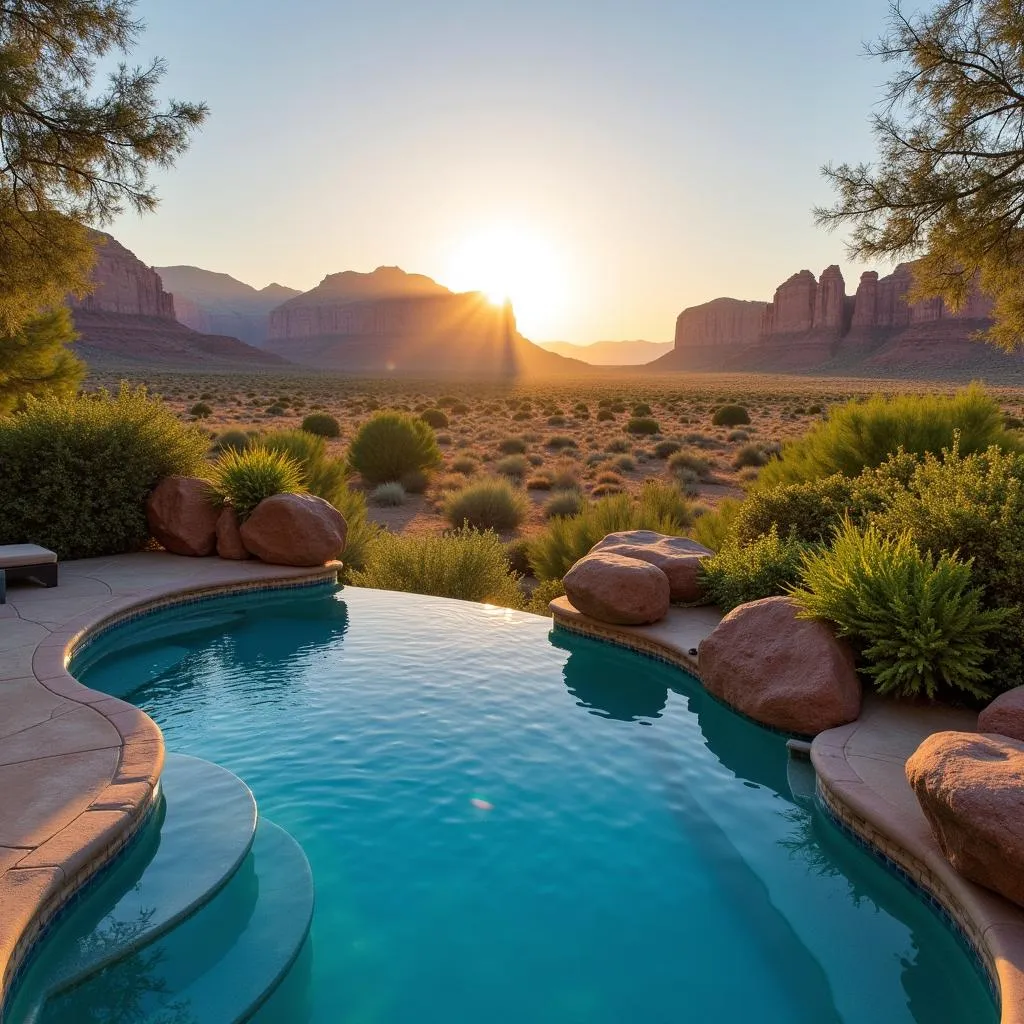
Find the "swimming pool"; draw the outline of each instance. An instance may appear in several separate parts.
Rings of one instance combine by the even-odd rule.
[[[251,786],[259,811],[299,841],[312,870],[317,902],[308,942],[282,985],[254,1018],[263,1024],[466,1024],[477,1021],[606,1024],[717,1021],[983,1024],[998,1019],[990,994],[970,955],[924,902],[836,830],[813,806],[811,769],[788,759],[784,739],[733,715],[680,670],[552,627],[550,620],[475,604],[362,590],[319,587],[285,594],[217,599],[146,617],[111,631],[82,650],[71,669],[88,686],[123,697],[145,709],[164,730],[168,749],[216,762]],[[80,1015],[125,979],[116,966],[94,976],[43,1015],[46,1024],[97,1019]],[[186,1006],[177,1017],[144,1018],[186,1022],[203,1018]]]

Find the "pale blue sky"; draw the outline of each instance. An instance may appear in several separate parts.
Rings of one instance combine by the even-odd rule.
[[[514,0],[290,0],[139,0],[138,13],[149,23],[135,60],[159,54],[168,59],[167,93],[209,102],[212,117],[176,170],[158,176],[163,205],[150,217],[123,216],[112,232],[150,265],[186,263],[226,272],[258,287],[274,281],[307,290],[329,272],[396,264],[457,287],[488,287],[457,254],[468,240],[501,224],[543,247],[543,279],[557,302],[529,278],[509,285],[525,333],[536,340],[670,339],[680,309],[722,295],[769,300],[776,285],[794,271],[840,262],[851,294],[861,269],[846,261],[841,238],[814,228],[810,207],[831,197],[817,170],[825,161],[869,159],[873,151],[867,123],[888,69],[862,56],[862,43],[883,29],[887,0]]]

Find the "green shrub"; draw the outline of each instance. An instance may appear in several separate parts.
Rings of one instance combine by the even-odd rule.
[[[267,416],[279,416],[284,414],[285,410],[284,406],[278,404],[274,404],[264,409]]]
[[[252,439],[247,433],[241,430],[228,430],[219,435],[216,439],[212,447],[215,452],[221,452],[229,448],[233,448],[237,450],[241,450],[247,447]]]
[[[673,440],[664,440],[657,443],[654,448],[654,454],[657,459],[666,459],[680,450],[681,446],[680,442]]]
[[[939,456],[927,456],[912,472],[905,488],[896,490],[887,502],[870,514],[870,521],[889,538],[907,533],[919,549],[936,557],[957,552],[962,559],[972,559],[972,579],[983,588],[985,606],[1008,610],[1003,628],[990,641],[995,651],[988,667],[995,688],[1001,690],[1024,684],[1024,489],[1024,457],[992,448],[985,452],[962,456],[956,446]],[[904,472],[901,467],[892,474],[898,477]],[[890,469],[888,464],[878,472]]]
[[[383,531],[371,546],[364,569],[352,572],[350,578],[353,585],[481,602],[516,608],[523,604],[517,576],[510,568],[500,539],[493,533],[464,528],[445,535],[397,535]]]
[[[937,558],[919,551],[908,532],[896,538],[886,537],[871,526],[862,532],[847,522],[837,535],[831,547],[807,556],[802,571],[803,588],[793,593],[805,616],[829,621],[860,650],[863,660],[860,671],[869,677],[880,694],[933,697],[960,690],[978,698],[991,695],[983,664],[991,652],[986,640],[1006,619],[1003,610],[983,610],[980,591],[971,586],[971,565],[945,553]]]
[[[650,405],[644,402],[635,404],[632,410],[632,416],[637,418],[650,417],[652,413],[652,409]]]
[[[362,492],[345,487],[336,496],[336,500],[332,502],[345,518],[347,526],[346,546],[342,558],[343,563],[342,578],[344,582],[348,582],[352,572],[364,568],[369,551],[381,531],[380,527],[369,519],[366,500]]]
[[[844,516],[849,514],[858,522],[864,522],[866,510],[859,507],[854,500],[856,487],[853,481],[839,474],[823,479],[753,491],[738,509],[733,521],[735,537],[741,545],[749,543],[775,530],[782,537],[792,536],[803,542],[820,542],[831,538]]]
[[[552,487],[552,480],[550,475],[546,472],[542,472],[529,477],[526,481],[525,485],[528,490],[550,490]]]
[[[638,435],[649,435],[658,434],[660,430],[658,422],[652,418],[645,416],[631,418],[626,426],[626,430],[630,433]]]
[[[697,479],[705,479],[710,473],[711,465],[709,460],[689,452],[679,451],[670,456],[667,463],[669,472],[674,475],[678,475],[685,471],[692,472]]]
[[[396,507],[404,505],[406,498],[406,491],[400,482],[394,481],[379,485],[370,493],[369,500],[373,505],[380,507]]]
[[[643,483],[637,496],[638,518],[643,521],[667,523],[671,524],[673,534],[680,534],[695,521],[695,517],[692,504],[685,495],[677,486],[656,480],[648,480]]]
[[[628,453],[632,450],[633,442],[626,438],[613,438],[606,446],[605,451],[610,454],[623,454]]]
[[[753,443],[743,444],[733,458],[733,466],[737,469],[749,467],[763,467],[769,460],[769,455],[760,444]]]
[[[736,404],[727,404],[718,408],[712,415],[712,425],[717,426],[734,426],[745,425],[751,423],[748,411],[744,406]]]
[[[506,558],[512,571],[521,576],[525,576],[531,573],[528,558],[528,547],[529,543],[526,538],[516,538],[507,542],[504,546]]]
[[[209,417],[212,413],[212,407],[206,403],[202,402],[196,402],[189,410],[189,414],[200,419]]]
[[[282,452],[257,445],[241,451],[230,449],[224,452],[213,466],[211,473],[211,486],[216,495],[233,506],[240,520],[244,521],[262,500],[276,494],[303,491],[301,466],[298,462]]]
[[[643,506],[626,494],[616,494],[585,505],[579,515],[552,519],[544,532],[533,538],[530,547],[530,562],[536,576],[542,580],[561,579],[571,566],[607,534],[626,530],[647,529],[672,535],[681,535],[683,530],[674,514],[664,512],[667,505],[662,495],[651,497]]]
[[[610,421],[615,419],[615,415],[609,408],[603,408],[598,410],[596,416],[597,422],[603,422]]]
[[[576,490],[567,490],[554,493],[544,506],[544,512],[545,518],[551,518],[577,515],[582,510],[584,502],[581,493]]]
[[[713,551],[719,551],[733,534],[733,524],[743,503],[735,499],[726,498],[716,507],[697,518],[690,535],[698,542]]]
[[[636,462],[633,456],[626,454],[618,456],[612,460],[612,464],[619,470],[623,472],[633,472],[636,468]]]
[[[272,451],[280,452],[294,460],[300,467],[303,489],[328,501],[340,509],[341,493],[347,490],[348,469],[343,458],[329,455],[324,437],[303,430],[274,430],[261,436],[255,442]]]
[[[565,595],[565,589],[561,579],[540,581],[531,594],[525,608],[528,612],[542,616],[551,617],[551,612],[549,606],[550,602],[557,598]]]
[[[527,451],[527,443],[523,438],[517,437],[509,437],[500,441],[498,447],[501,452],[508,455],[522,454]]]
[[[326,413],[312,413],[304,418],[301,425],[301,430],[325,438],[336,438],[340,436],[340,425],[338,420],[333,416]]]
[[[148,396],[144,388],[133,389],[123,384],[116,396],[107,394],[27,400],[23,411],[0,421],[0,544],[33,542],[54,550],[61,559],[107,555],[140,549],[150,537],[144,507],[148,494],[164,476],[201,474],[209,442],[203,431],[181,422],[163,402]]]
[[[455,457],[450,464],[451,471],[457,473],[467,476],[473,475],[479,467],[479,463],[474,457],[467,455],[463,455]]]
[[[443,506],[445,515],[456,528],[465,524],[476,529],[509,530],[519,526],[528,513],[528,503],[524,494],[505,480],[490,478],[470,483],[447,496]]]
[[[429,408],[420,413],[420,418],[431,427],[435,429],[443,429],[449,427],[449,418],[441,409],[429,409]]]
[[[711,601],[727,612],[744,603],[785,593],[799,581],[805,545],[793,538],[781,538],[777,531],[773,531],[742,547],[731,537],[717,550],[716,554],[703,560],[701,570],[704,589]]]
[[[571,436],[565,435],[554,435],[546,442],[548,447],[555,450],[572,449],[577,448],[577,443]]]
[[[524,455],[509,455],[497,461],[494,467],[496,471],[500,474],[520,481],[526,474],[530,468],[530,464]]]
[[[399,479],[408,471],[428,469],[441,463],[441,455],[433,430],[423,420],[406,413],[386,411],[376,413],[360,428],[351,444],[348,457],[350,465],[371,485]]]
[[[1021,443],[1017,436],[1005,429],[1001,407],[976,384],[951,396],[931,395],[905,395],[888,398],[877,396],[863,402],[853,401],[832,409],[828,419],[815,424],[804,437],[785,446],[780,459],[772,461],[761,474],[759,486],[805,481],[838,473],[853,477],[866,468],[877,467],[900,448],[911,455],[938,454],[951,447],[959,436],[959,451],[965,455],[983,451],[993,445],[1009,451],[1021,451]]]

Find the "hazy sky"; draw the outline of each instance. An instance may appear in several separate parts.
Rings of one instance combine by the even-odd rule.
[[[851,294],[861,269],[846,261],[841,238],[814,228],[810,207],[831,197],[817,169],[827,160],[866,160],[874,152],[866,123],[888,69],[862,55],[862,43],[883,29],[888,0],[423,0],[140,0],[137,11],[149,25],[134,59],[160,54],[168,60],[167,94],[209,102],[212,117],[177,168],[158,177],[163,203],[155,215],[121,217],[112,232],[149,265],[192,264],[227,273],[258,287],[274,281],[307,290],[328,273],[394,263],[457,288],[488,287],[507,270],[522,331],[535,340],[670,339],[679,310],[721,295],[765,300],[788,274],[840,262]],[[503,259],[493,253],[495,231],[502,240]]]

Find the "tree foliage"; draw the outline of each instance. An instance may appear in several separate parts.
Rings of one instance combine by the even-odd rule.
[[[62,307],[30,320],[19,330],[11,334],[0,335],[0,415],[5,415],[20,409],[29,395],[62,397],[74,394],[84,376],[85,366],[66,347],[77,338],[69,311]]]
[[[93,256],[93,239],[84,225],[103,225],[126,207],[142,212],[152,210],[158,201],[148,176],[152,166],[167,167],[186,149],[191,134],[207,115],[205,105],[172,100],[163,104],[156,95],[166,67],[160,58],[140,68],[119,64],[102,85],[97,82],[97,63],[128,52],[143,27],[133,16],[135,0],[5,0],[0,3],[0,331],[14,332],[43,307],[58,305],[68,293],[85,294]]]
[[[942,296],[954,310],[962,307],[975,281],[995,302],[995,324],[987,336],[1006,350],[1024,345],[1024,7],[1013,0],[944,0],[933,10],[909,15],[898,0],[891,5],[889,30],[867,53],[897,68],[887,87],[886,101],[872,120],[879,155],[875,163],[827,165],[823,172],[839,193],[835,207],[815,210],[819,223],[829,226],[852,225],[850,256],[861,260],[923,257],[916,266],[911,299]]]

